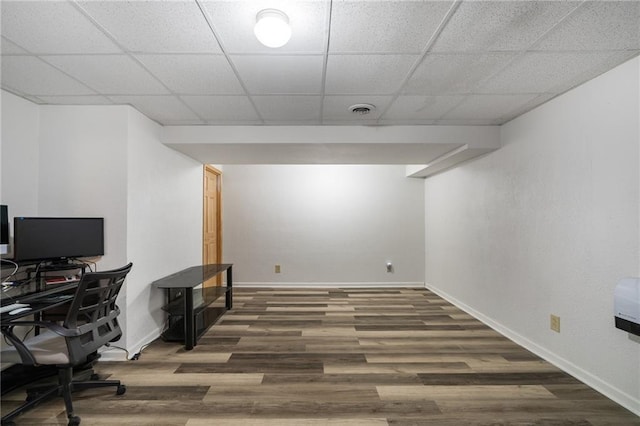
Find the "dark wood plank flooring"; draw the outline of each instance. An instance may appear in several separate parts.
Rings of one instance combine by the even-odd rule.
[[[640,425],[640,418],[587,386],[499,334],[425,289],[235,289],[234,308],[200,340],[196,349],[187,352],[179,344],[156,341],[145,349],[139,361],[98,363],[98,374],[121,379],[129,389],[124,396],[115,396],[111,390],[89,390],[75,394],[75,406],[85,425],[342,425]],[[17,424],[65,424],[62,400],[52,400],[16,419]],[[16,405],[24,393],[14,392],[3,397],[3,411]]]

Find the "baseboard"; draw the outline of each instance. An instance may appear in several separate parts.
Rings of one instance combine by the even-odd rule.
[[[106,361],[128,361],[145,345],[159,338],[161,334],[161,330],[157,329],[150,332],[136,343],[127,347],[128,353],[128,359],[126,352],[120,349],[117,349],[116,346],[121,348],[124,347],[122,343],[118,341],[113,343],[113,346],[109,347],[103,347],[99,352],[101,356],[99,360]]]
[[[234,282],[232,287],[255,288],[424,288],[425,286],[424,282]]]
[[[441,297],[485,324],[504,336],[515,342],[569,374],[591,387],[640,417],[640,400],[616,388],[594,375],[521,335],[508,328],[462,302],[445,292],[425,283],[425,288]]]

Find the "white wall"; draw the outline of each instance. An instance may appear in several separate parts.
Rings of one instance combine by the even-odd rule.
[[[135,263],[127,281],[127,323],[131,325],[127,334],[127,347],[139,350],[140,346],[156,338],[164,325],[165,312],[160,309],[165,302],[163,292],[150,286],[153,281],[181,269],[201,263],[202,255],[202,164],[161,144],[159,140],[160,126],[132,108],[128,110],[128,136],[127,247],[128,258]]]
[[[405,166],[311,166],[225,165],[223,179],[223,255],[225,262],[234,263],[234,281],[240,285],[276,284],[281,285],[365,285],[420,284],[424,282],[424,217],[422,181],[405,178]],[[386,273],[386,261],[391,261],[395,268],[394,273]],[[281,264],[281,274],[274,274],[275,264]]]
[[[127,263],[126,243],[127,239],[127,113],[128,107],[119,106],[40,106],[39,171],[39,187],[38,216],[80,216],[105,218],[105,254],[97,266],[102,270],[119,267]]]
[[[640,59],[636,58],[503,126],[502,133],[503,148],[459,168],[425,180],[426,238],[426,276],[427,286],[624,405],[640,414],[640,341],[615,328],[613,322],[613,292],[616,282],[624,276],[640,276],[640,248],[639,73]],[[561,334],[549,330],[549,317],[552,313],[561,316]]]
[[[38,184],[39,172],[37,166],[39,159],[38,141],[39,119],[38,105],[4,91],[0,91],[1,101],[1,133],[0,148],[1,166],[0,203],[8,205],[10,217],[17,216],[31,216],[37,214]]]
[[[2,203],[8,203],[11,215],[50,216],[99,216],[105,218],[105,255],[97,264],[99,270],[114,269],[132,260],[134,267],[119,298],[124,335],[117,344],[126,347],[132,354],[160,334],[164,316],[160,309],[163,299],[162,291],[151,291],[151,282],[161,276],[201,262],[202,192],[202,165],[161,144],[159,140],[159,126],[128,106],[39,106],[2,91]],[[124,360],[122,352],[111,351],[104,355]]]

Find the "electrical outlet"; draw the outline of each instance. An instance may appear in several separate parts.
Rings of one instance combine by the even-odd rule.
[[[275,273],[281,273],[281,265],[277,264],[275,266]]]
[[[552,314],[550,316],[550,329],[556,332],[560,333],[560,317]]]

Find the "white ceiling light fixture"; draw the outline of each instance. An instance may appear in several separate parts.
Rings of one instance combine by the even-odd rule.
[[[256,19],[256,24],[254,28],[254,32],[258,40],[267,47],[276,48],[283,46],[288,42],[291,36],[291,30],[288,17],[284,12],[276,9],[264,9],[257,14]]]

